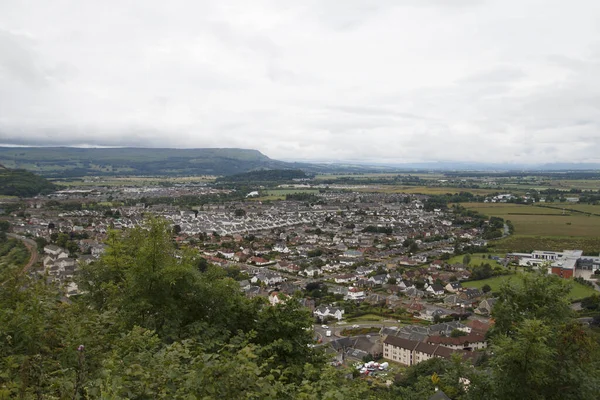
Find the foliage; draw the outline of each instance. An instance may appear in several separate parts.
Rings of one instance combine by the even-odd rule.
[[[369,225],[363,229],[363,232],[374,233],[382,233],[387,235],[391,235],[393,232],[393,228],[388,226],[382,227],[384,226],[377,226]]]
[[[42,193],[44,194],[52,192],[56,190],[56,186],[45,179],[28,171],[17,169],[7,169],[1,166],[0,167],[0,195],[26,197],[31,197]]]

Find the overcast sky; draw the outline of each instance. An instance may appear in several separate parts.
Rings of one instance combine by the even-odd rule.
[[[155,0],[49,1],[0,0],[0,144],[168,147],[237,147],[258,149],[272,158],[287,160],[363,160],[387,162],[438,161],[442,160],[529,163],[552,162],[600,162],[600,0],[278,0],[200,1]]]

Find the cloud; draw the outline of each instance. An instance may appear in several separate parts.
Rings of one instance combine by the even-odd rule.
[[[600,161],[600,27],[600,3],[592,0],[567,3],[559,0],[462,0],[302,1],[171,1],[145,0],[89,2],[59,0],[52,2],[0,2],[0,144],[183,147],[254,147],[271,157],[290,160],[435,161],[477,161],[519,163]]]

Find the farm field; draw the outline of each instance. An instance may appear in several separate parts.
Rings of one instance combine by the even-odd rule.
[[[518,281],[518,275],[512,274],[510,275],[504,275],[477,281],[462,282],[463,287],[478,288],[480,289],[487,284],[492,288],[492,291],[496,291],[504,284],[512,280]],[[573,281],[571,281],[572,287],[569,297],[571,301],[588,297],[597,292],[593,289],[589,287]]]
[[[598,237],[600,234],[600,217],[596,216],[590,216],[578,213],[567,214],[563,215],[564,210],[523,205],[500,203],[462,203],[465,207],[482,213],[488,216],[494,216],[503,218],[512,221],[517,235],[536,236],[589,237]]]
[[[289,189],[273,189],[263,190],[258,193],[261,193],[259,197],[250,198],[247,200],[258,201],[268,201],[285,200],[286,195],[300,193],[316,194],[320,193],[318,189],[297,189],[291,188]]]
[[[497,189],[469,189],[454,187],[421,186],[399,185],[372,185],[364,188],[357,189],[358,191],[376,193],[396,193],[419,194],[429,195],[452,194],[458,193],[466,191],[479,195],[486,195],[494,193],[497,193]]]
[[[569,209],[583,212],[588,213],[596,214],[600,215],[600,205],[583,204],[563,203],[550,203],[543,206],[538,206],[538,208],[549,209],[549,207],[560,209],[565,209],[567,213]]]
[[[527,236],[516,234],[500,240],[489,242],[492,247],[494,252],[500,253],[513,252],[529,252],[537,250],[562,251],[566,249],[579,249],[584,251],[584,254],[591,255],[598,255],[600,252],[600,235],[585,237],[544,236],[540,235],[536,236]]]

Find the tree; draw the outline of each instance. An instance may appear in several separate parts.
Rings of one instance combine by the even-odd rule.
[[[469,254],[465,254],[463,258],[463,264],[465,265],[469,265],[471,261],[471,255]]]
[[[572,315],[568,296],[570,289],[570,284],[554,275],[544,275],[536,273],[531,273],[520,276],[510,281],[499,289],[497,296],[498,300],[494,307],[492,315],[495,320],[494,331],[503,334],[510,334],[518,323],[526,319],[539,319],[550,322],[564,321]]]
[[[490,285],[486,284],[482,287],[482,289],[483,293],[487,293],[491,291],[492,289]]]
[[[180,225],[177,224],[173,226],[173,231],[174,235],[178,235],[181,231],[182,229]]]
[[[450,336],[454,338],[464,336],[466,336],[466,333],[464,331],[457,329],[453,329]]]
[[[485,387],[489,397],[501,400],[514,398],[529,399],[570,399],[593,398],[594,388],[600,385],[600,367],[597,361],[600,351],[597,340],[579,324],[571,320],[572,314],[568,300],[570,285],[556,276],[537,274],[525,274],[520,282],[512,282],[500,288],[497,301],[492,314],[496,323],[490,334],[493,356],[490,360],[490,374],[480,374],[479,389],[475,388],[474,393],[481,393],[481,388]]]

